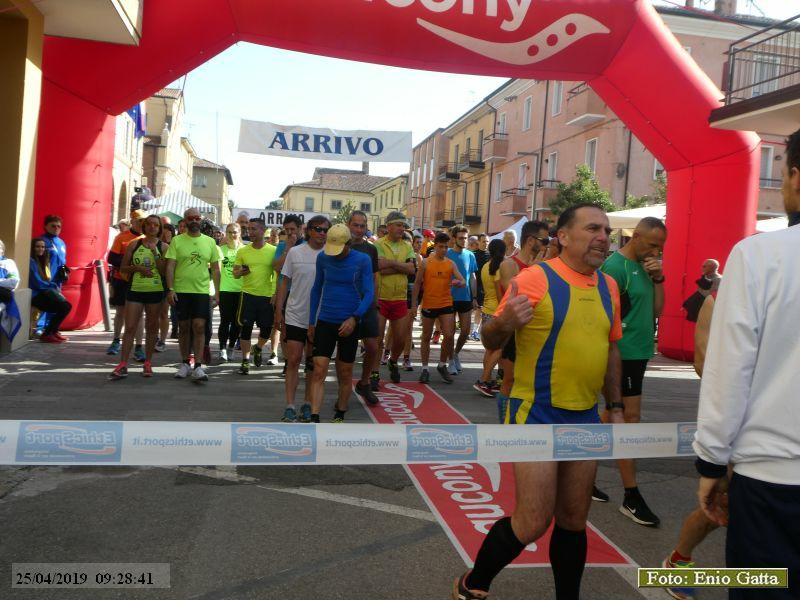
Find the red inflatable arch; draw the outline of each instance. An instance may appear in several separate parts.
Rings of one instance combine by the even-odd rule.
[[[71,265],[86,264],[103,256],[107,243],[112,186],[114,115],[122,112],[236,42],[243,41],[321,55],[421,69],[524,78],[587,81],[668,170],[668,216],[670,235],[665,254],[667,306],[661,321],[660,348],[668,357],[687,358],[692,354],[692,331],[680,314],[681,301],[692,291],[701,262],[708,257],[724,258],[734,243],[753,231],[756,212],[759,140],[755,134],[710,129],[708,112],[719,105],[720,92],[683,51],[647,0],[320,0],[171,0],[145,3],[142,42],[138,47],[59,38],[46,38],[34,217],[36,229],[46,212],[63,214]],[[87,327],[101,320],[101,309],[91,270],[76,273],[65,293],[76,306],[68,326],[75,328]]]

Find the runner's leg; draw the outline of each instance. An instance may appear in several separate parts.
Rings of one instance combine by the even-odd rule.
[[[440,364],[445,364],[453,357],[455,329],[455,315],[451,313],[438,316],[442,334],[442,341],[440,349]]]
[[[302,357],[304,343],[293,340],[287,340],[285,346],[286,371],[285,382],[285,388],[286,402],[287,406],[294,406],[294,401],[299,381],[299,368]]]
[[[163,305],[162,303],[144,305],[145,315],[145,324],[146,338],[145,351],[146,361],[151,361],[155,348],[156,343],[158,336]]]
[[[127,301],[123,308],[124,310],[125,322],[124,333],[122,343],[122,347],[120,355],[120,362],[128,362],[134,342],[134,332],[138,331],[140,327],[141,316],[144,309],[144,305],[138,302]]]

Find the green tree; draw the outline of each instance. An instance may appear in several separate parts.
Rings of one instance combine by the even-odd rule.
[[[267,204],[266,209],[269,210],[280,210],[282,207],[283,201],[282,199],[278,199],[272,201]]]
[[[576,170],[576,175],[574,180],[568,184],[562,183],[558,184],[558,191],[556,196],[549,204],[551,210],[554,215],[558,215],[572,205],[583,203],[595,204],[607,212],[611,212],[617,209],[611,200],[609,192],[602,189],[597,182],[591,170],[585,165],[579,165]]]
[[[333,224],[344,223],[348,223],[350,216],[355,209],[355,207],[351,200],[349,201],[341,207],[336,214],[333,219]]]
[[[659,204],[666,203],[667,187],[666,175],[662,172],[657,175],[652,187],[653,192],[649,195],[644,195],[639,197],[628,194],[626,198],[625,209],[632,209]]]

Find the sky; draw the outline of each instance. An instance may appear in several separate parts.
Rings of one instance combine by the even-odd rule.
[[[184,89],[186,106],[185,131],[200,157],[226,165],[231,171],[234,183],[230,196],[239,207],[260,207],[277,198],[287,185],[310,180],[315,167],[361,169],[361,163],[311,160],[246,154],[237,152],[240,119],[338,129],[365,129],[411,131],[414,146],[437,128],[447,126],[506,81],[502,78],[437,73],[355,62],[297,53],[249,44],[240,43],[218,55],[170,86]],[[784,19],[800,13],[800,0],[739,0],[738,12]],[[392,177],[407,172],[409,163],[370,163],[370,173]],[[713,8],[714,0],[694,0],[697,8]],[[684,1],[654,0],[654,4],[683,5]]]

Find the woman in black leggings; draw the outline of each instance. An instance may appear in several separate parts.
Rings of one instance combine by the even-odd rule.
[[[30,272],[29,285],[33,292],[31,305],[43,312],[50,313],[51,316],[39,340],[46,343],[62,343],[68,339],[59,333],[60,325],[72,309],[72,305],[62,295],[57,283],[52,280],[53,276],[50,269],[50,256],[43,238],[34,238],[31,245]]]
[[[220,321],[218,330],[219,348],[219,360],[224,362],[230,359],[236,342],[240,335],[240,328],[237,318],[237,314],[241,293],[242,280],[233,278],[233,267],[237,251],[243,246],[240,227],[236,222],[226,226],[226,237],[220,248],[223,257],[220,272],[220,299],[219,303]]]

